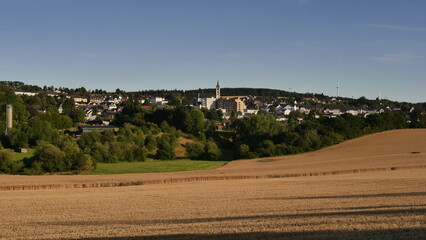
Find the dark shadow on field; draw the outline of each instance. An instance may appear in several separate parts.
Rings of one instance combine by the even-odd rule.
[[[426,207],[426,204],[419,204],[415,205],[389,205],[371,206],[366,206],[354,207],[336,208],[332,208],[335,210],[359,210],[376,209],[383,209],[402,208],[407,208],[410,212],[410,208],[419,207]],[[323,210],[329,210],[327,209],[320,209]],[[313,210],[315,209],[310,209]]]
[[[312,240],[315,239],[343,239],[347,240],[370,239],[422,239],[426,239],[426,228],[404,228],[402,229],[370,230],[335,231],[317,231],[295,232],[280,232],[282,233],[269,232],[233,233],[217,234],[177,234],[173,235],[151,236],[120,237],[104,238],[82,238],[85,240],[98,240],[102,239],[111,240],[135,240],[139,239],[162,240],[193,240],[197,239],[216,240],[248,239],[264,239],[268,240],[273,239],[299,239],[297,240],[306,239]]]
[[[417,204],[415,205],[411,204],[409,205],[386,205],[368,206],[350,207],[332,208],[334,207],[328,208],[313,208],[306,210],[298,210],[301,211],[306,211],[304,212],[313,211],[342,211],[361,210],[368,210],[373,209],[377,210],[384,209],[390,210],[388,209],[396,209],[400,210],[402,209],[406,209],[409,211],[414,208],[425,207],[426,207],[426,204]]]
[[[72,226],[103,226],[111,224],[137,225],[142,226],[146,225],[167,224],[191,224],[217,222],[236,221],[265,220],[271,221],[278,220],[283,220],[295,218],[329,217],[353,217],[355,218],[361,216],[384,216],[389,215],[393,216],[398,215],[426,215],[426,208],[417,208],[415,209],[400,209],[378,210],[356,211],[341,211],[318,213],[309,213],[287,214],[265,215],[236,216],[230,217],[199,218],[179,219],[167,219],[149,220],[115,221],[73,221],[49,223],[41,222],[36,222],[37,225],[49,225]]]
[[[295,197],[291,197],[269,198],[252,198],[252,200],[300,200],[321,199],[330,199],[351,198],[370,198],[391,197],[407,197],[426,196],[426,192],[410,192],[408,193],[392,193],[372,194],[350,195],[343,195],[321,196],[317,196]]]

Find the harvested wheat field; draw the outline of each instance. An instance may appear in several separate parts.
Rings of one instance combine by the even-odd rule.
[[[272,158],[236,161],[216,169],[205,171],[153,174],[134,174],[106,176],[0,176],[0,239],[426,239],[426,130],[398,130],[367,136],[315,152],[305,154]]]

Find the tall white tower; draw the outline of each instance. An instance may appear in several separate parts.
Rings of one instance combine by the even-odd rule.
[[[6,133],[4,133],[8,136],[10,136],[12,127],[13,119],[13,109],[12,105],[7,105],[6,108]]]
[[[219,81],[217,81],[216,90],[216,99],[220,99],[220,88]]]

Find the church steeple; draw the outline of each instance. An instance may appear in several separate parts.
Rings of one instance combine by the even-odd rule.
[[[220,99],[220,88],[219,81],[217,81],[216,90],[216,99]]]

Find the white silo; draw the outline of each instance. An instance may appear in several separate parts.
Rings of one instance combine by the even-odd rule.
[[[13,120],[13,109],[12,105],[7,105],[6,108],[6,135],[9,136],[11,132]]]

